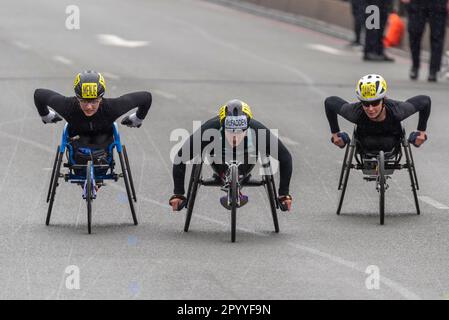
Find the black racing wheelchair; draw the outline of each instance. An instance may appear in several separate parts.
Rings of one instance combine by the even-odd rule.
[[[376,189],[379,194],[379,202],[380,224],[383,225],[385,218],[385,192],[388,188],[387,180],[391,178],[391,176],[395,170],[407,169],[410,179],[413,196],[417,214],[420,215],[420,210],[417,193],[419,186],[412,153],[409,141],[406,137],[404,128],[402,128],[402,133],[395,143],[394,147],[390,151],[376,150],[369,150],[364,145],[358,134],[357,126],[355,126],[352,138],[347,144],[338,184],[338,189],[340,193],[338,208],[336,214],[340,215],[347,186],[349,175],[351,169],[361,170],[364,176],[364,180],[376,182]],[[404,154],[405,162],[401,163]],[[355,163],[352,162],[355,158]]]
[[[227,193],[227,200],[231,210],[231,241],[235,243],[236,237],[236,232],[237,210],[240,204],[240,190],[244,187],[249,187],[264,186],[268,196],[274,225],[275,232],[279,233],[279,226],[277,212],[281,205],[278,200],[275,182],[270,163],[269,158],[266,158],[262,163],[262,168],[264,172],[260,180],[253,180],[250,173],[243,175],[239,174],[239,166],[242,164],[234,160],[226,163],[227,169],[224,177],[220,177],[216,171],[212,178],[203,179],[202,175],[203,161],[200,163],[194,163],[191,172],[186,199],[186,203],[182,205],[187,207],[187,212],[185,222],[184,231],[188,232],[195,202],[198,191],[200,186],[210,186],[219,187]]]
[[[120,137],[116,122],[113,125],[113,134],[107,146],[107,150],[97,150],[89,148],[75,148],[74,145],[81,136],[70,136],[68,123],[64,127],[61,144],[57,148],[52,171],[47,197],[47,202],[49,205],[46,220],[46,225],[49,225],[57,187],[59,186],[59,179],[63,177],[64,181],[80,185],[83,189],[82,197],[86,200],[87,210],[87,219],[88,233],[91,234],[92,211],[92,201],[97,197],[97,188],[103,186],[105,180],[119,181],[117,180],[123,177],[134,224],[138,224],[133,203],[137,201],[135,190],[128,157],[125,145],[121,144]],[[115,173],[115,163],[113,151],[115,149],[119,157],[122,173]],[[67,161],[63,166],[68,169],[68,173],[61,173],[61,167],[65,152]],[[80,157],[76,152],[81,152],[81,156],[85,157],[87,161],[74,161]],[[86,162],[86,164],[81,164],[78,162]]]

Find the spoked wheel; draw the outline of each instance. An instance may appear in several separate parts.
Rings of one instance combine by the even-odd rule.
[[[386,184],[385,169],[385,161],[384,152],[380,151],[378,158],[378,182],[379,200],[380,222],[381,225],[384,225],[385,209],[385,188]]]
[[[137,199],[134,184],[130,166],[128,157],[125,145],[122,146],[123,149],[123,153],[126,166],[126,170],[128,174],[128,177],[132,193],[132,195],[134,202],[137,202]]]
[[[191,219],[195,202],[196,197],[199,185],[200,177],[201,177],[202,163],[200,164],[194,164],[192,168],[192,171],[187,194],[187,212],[185,221],[184,232],[188,232]]]
[[[274,179],[273,175],[269,174],[264,176],[265,184],[266,189],[270,204],[271,212],[272,214],[275,231],[277,234],[279,231],[279,226],[277,212],[277,205],[276,201],[277,201],[276,193],[274,187]]]
[[[345,156],[345,160],[347,161],[343,161],[343,165],[342,170],[343,181],[339,183],[339,190],[341,190],[339,202],[337,210],[337,215],[340,215],[341,210],[346,190],[349,177],[349,174],[352,166],[352,162],[354,155],[355,149],[355,145],[351,142],[348,147],[349,149],[349,156]]]
[[[417,213],[417,215],[420,215],[420,210],[417,192],[419,189],[414,163],[412,156],[410,145],[407,141],[404,144],[404,148],[406,159],[407,168],[408,170],[411,183],[412,191],[414,198],[415,206]]]
[[[119,157],[123,176],[127,194],[128,200],[130,207],[134,224],[134,225],[138,225],[138,223],[136,215],[131,192],[130,185],[128,178],[128,172],[124,159],[123,152],[118,152]]]
[[[235,243],[236,237],[236,224],[237,204],[238,204],[237,200],[239,196],[238,185],[237,187],[238,181],[238,167],[236,166],[231,166],[231,181],[230,188],[229,193],[230,191],[231,209],[231,241]]]
[[[47,198],[47,202],[49,202],[49,205],[46,220],[46,225],[48,226],[50,222],[51,214],[54,202],[56,191],[57,185],[58,187],[58,182],[60,175],[60,170],[62,162],[63,154],[64,153],[59,152],[59,147],[58,145],[58,150],[56,155],[55,162],[53,168],[52,175],[50,183],[49,192]]]
[[[93,192],[92,186],[93,182],[92,171],[93,173],[93,165],[91,161],[87,161],[86,174],[86,195],[87,213],[87,217],[88,233],[91,234],[92,210],[92,206]]]

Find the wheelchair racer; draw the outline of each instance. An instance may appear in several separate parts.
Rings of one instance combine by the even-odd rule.
[[[74,160],[83,160],[87,149],[93,155],[93,150],[104,150],[112,143],[113,135],[113,124],[115,120],[132,109],[137,108],[137,111],[125,117],[121,123],[129,127],[140,127],[150,108],[152,101],[151,93],[145,91],[129,93],[116,98],[102,98],[106,90],[105,80],[101,73],[89,70],[77,74],[74,81],[74,88],[75,96],[67,97],[49,89],[36,89],[34,93],[34,102],[42,121],[46,124],[61,121],[63,117],[69,125],[69,136],[78,138],[73,144],[75,153]]]
[[[204,132],[210,129],[219,130],[220,141],[219,145],[222,146],[223,151],[222,155],[231,154],[235,155],[240,146],[243,153],[244,162],[239,166],[239,175],[247,176],[255,166],[247,161],[251,154],[257,155],[258,151],[263,152],[265,156],[275,155],[274,150],[270,150],[270,139],[274,139],[277,143],[278,148],[277,153],[277,159],[279,160],[280,168],[279,202],[283,211],[291,211],[292,198],[289,194],[289,187],[292,171],[292,159],[290,153],[280,140],[276,137],[261,123],[254,119],[250,108],[245,102],[235,99],[228,102],[220,108],[219,115],[202,124],[200,131],[202,137]],[[195,155],[194,149],[194,137],[198,136],[194,132],[177,153],[178,158],[185,160],[173,165],[174,195],[170,198],[169,203],[172,207],[173,211],[179,211],[184,207],[186,200],[184,186],[186,166],[185,162],[192,159],[201,154],[204,158],[203,152],[212,141],[201,141],[201,147]],[[214,177],[224,183],[224,177],[228,166],[222,162],[218,163],[218,161],[210,163],[215,172]],[[240,206],[245,205],[248,201],[248,197],[240,193]],[[220,202],[226,209],[231,210],[227,203],[227,197],[225,196],[220,198]],[[259,141],[259,130],[266,130],[265,141]],[[184,159],[183,154],[183,150],[190,150],[189,159]],[[266,147],[264,152],[260,146],[265,143]]]
[[[396,145],[402,135],[402,130],[401,121],[418,112],[419,116],[417,131],[410,134],[408,141],[416,147],[422,145],[427,139],[426,128],[431,109],[431,100],[429,96],[421,95],[415,96],[405,101],[398,101],[387,98],[387,84],[385,80],[382,76],[374,74],[370,74],[363,77],[358,81],[356,89],[356,95],[360,102],[350,103],[341,98],[334,96],[326,98],[325,103],[325,110],[332,135],[331,141],[338,147],[343,148],[350,140],[348,134],[344,132],[340,132],[337,116],[338,114],[347,120],[357,125],[357,132],[364,147],[369,150],[386,151],[392,150]]]

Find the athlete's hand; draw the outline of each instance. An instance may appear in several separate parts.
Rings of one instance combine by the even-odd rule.
[[[332,133],[332,137],[331,139],[332,143],[341,148],[343,148],[345,144],[345,143],[342,138],[337,134],[339,133],[334,133],[333,135]]]
[[[180,211],[185,206],[186,198],[182,195],[174,195],[170,198],[169,202],[170,206],[171,206],[173,211]]]
[[[419,147],[421,145],[427,140],[427,136],[425,132],[426,131],[419,131],[419,136],[417,136],[415,142],[415,146]]]
[[[44,124],[51,123],[55,123],[59,121],[60,121],[64,120],[57,114],[52,110],[49,110],[49,113],[45,116],[41,116],[42,121]]]
[[[143,120],[138,118],[136,114],[137,113],[134,113],[130,115],[125,117],[121,122],[122,125],[125,125],[129,127],[135,127],[139,128],[142,124]]]
[[[284,196],[279,196],[278,198],[280,205],[280,209],[283,211],[291,211],[292,201],[292,197],[289,195],[282,195]]]

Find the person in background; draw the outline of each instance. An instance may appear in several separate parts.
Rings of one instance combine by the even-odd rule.
[[[449,0],[401,0],[401,2],[408,5],[408,15],[409,19],[408,23],[409,43],[413,62],[409,75],[411,80],[415,80],[419,77],[420,59],[421,41],[426,22],[429,22],[430,28],[431,56],[429,68],[428,82],[437,82],[437,74],[440,70],[444,45],[447,17],[449,9]]]
[[[363,59],[365,61],[393,62],[394,59],[385,55],[384,51],[383,38],[385,27],[388,17],[389,11],[392,5],[392,0],[364,0],[365,21],[370,18],[373,13],[369,11],[366,13],[366,8],[369,6],[377,6],[379,9],[379,21],[380,19],[379,28],[366,28],[366,36]]]

